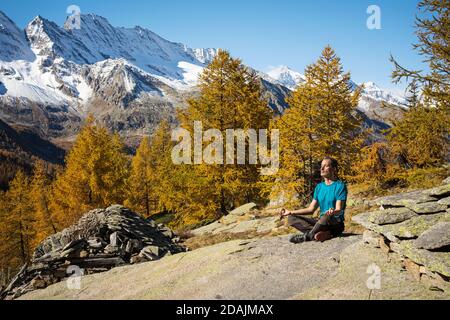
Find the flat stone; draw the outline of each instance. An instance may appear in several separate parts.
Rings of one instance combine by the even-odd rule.
[[[228,214],[220,219],[220,223],[223,225],[228,225],[232,224],[237,223],[240,216],[236,215]]]
[[[450,197],[445,197],[447,198],[440,199],[438,202],[438,204],[447,205],[445,206],[450,206]]]
[[[164,235],[169,238],[173,238],[174,236],[174,235],[171,229],[167,227],[161,227],[163,228],[159,228],[159,231]]]
[[[253,220],[248,220],[250,221],[244,221],[237,223],[233,226],[233,228],[226,230],[226,232],[231,233],[240,233],[252,231],[256,231],[257,225],[257,221]]]
[[[366,212],[352,217],[352,221],[353,221],[359,224],[365,228],[379,234],[381,234],[386,237],[389,241],[393,242],[397,242],[401,241],[391,232],[391,225],[381,226],[370,222],[369,219],[371,212]]]
[[[213,234],[217,234],[222,232],[231,233],[238,233],[249,232],[253,231],[257,233],[265,233],[269,232],[277,227],[277,222],[278,224],[279,218],[277,217],[269,217],[265,218],[258,219],[237,222],[220,229],[216,229]]]
[[[78,239],[77,240],[71,241],[62,248],[61,251],[66,251],[71,249],[75,250],[80,249],[84,247],[87,241]]]
[[[416,238],[432,227],[440,222],[450,222],[450,215],[446,213],[437,213],[439,214],[425,215],[416,217],[396,225],[391,225],[391,229],[388,231],[397,237],[407,239]]]
[[[114,247],[118,247],[120,244],[118,242],[118,234],[119,233],[115,232],[110,235],[110,245]]]
[[[445,185],[450,184],[450,177],[448,177],[444,180],[443,180],[442,184]]]
[[[155,246],[145,246],[147,247],[143,248],[139,254],[140,257],[144,257],[150,260],[154,260],[154,259],[159,257],[160,253],[159,247]]]
[[[130,239],[127,243],[125,247],[125,252],[132,254],[132,253],[139,252],[141,249],[142,251],[143,246],[141,241],[137,239]]]
[[[412,210],[418,214],[431,214],[446,211],[447,207],[447,205],[436,203],[438,202],[428,202],[430,203],[412,204],[407,205],[408,208]]]
[[[423,233],[436,224],[440,222],[450,222],[450,213],[442,213],[417,216],[403,222],[397,224],[385,225],[381,226],[370,222],[369,219],[371,213],[367,212],[353,217],[352,220],[368,229],[383,235],[389,240],[393,242],[399,242],[399,238],[407,239],[411,239],[419,237]]]
[[[427,194],[428,194],[433,197],[441,198],[445,197],[450,196],[450,184],[448,184],[440,186],[427,190]]]
[[[256,203],[248,203],[233,210],[228,214],[233,215],[241,216],[249,212],[258,205],[254,204]]]
[[[279,217],[268,217],[270,218],[266,218],[254,220],[259,222],[256,229],[257,233],[262,233],[269,232],[277,227],[279,221]]]
[[[405,240],[400,243],[390,247],[394,250],[394,251],[404,256],[409,258],[417,264],[425,266],[428,270],[439,273],[447,277],[450,277],[450,252],[433,252],[428,250],[416,248],[413,240]]]
[[[91,239],[87,241],[90,248],[96,249],[100,249],[104,247],[105,246],[104,242],[100,239],[98,238],[94,238],[96,239]]]
[[[391,208],[389,209],[376,211],[371,213],[369,219],[370,222],[380,225],[391,224],[402,222],[407,220],[418,215],[411,210],[407,208]]]
[[[114,253],[118,253],[120,249],[119,247],[111,245],[111,244],[108,245],[102,250],[106,253],[112,254]]]
[[[378,198],[368,203],[374,205],[388,207],[403,207],[409,204],[415,204],[424,203],[437,200],[429,195],[426,190],[418,190],[410,192],[397,194],[385,197]]]
[[[450,222],[440,222],[429,229],[419,236],[419,238],[414,243],[417,248],[421,248],[430,250],[442,248],[450,245]]]
[[[223,227],[223,224],[218,222],[214,222],[212,223],[207,225],[196,229],[191,231],[191,232],[194,236],[198,236],[210,233],[213,233],[213,231],[219,228]]]

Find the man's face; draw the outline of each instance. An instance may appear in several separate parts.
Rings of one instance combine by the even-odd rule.
[[[326,159],[322,161],[321,166],[321,176],[324,178],[332,178],[335,170],[334,169],[331,164],[331,160],[327,159]]]

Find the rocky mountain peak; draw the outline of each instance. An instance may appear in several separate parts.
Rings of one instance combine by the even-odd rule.
[[[404,97],[401,97],[387,90],[381,88],[375,83],[371,81],[363,83],[359,86],[363,87],[363,94],[375,100],[381,101],[385,101],[389,103],[401,106],[405,104],[405,101]]]
[[[30,61],[34,59],[34,54],[30,49],[27,40],[23,31],[19,29],[15,23],[5,14],[0,10],[0,48],[1,46],[0,55],[0,60],[8,62],[16,60],[28,60]]]
[[[277,81],[281,84],[292,90],[294,90],[297,86],[299,84],[305,81],[305,79],[304,75],[303,75],[298,72],[294,71],[290,68],[286,66],[278,66],[280,67],[272,68],[268,73],[269,76]]]

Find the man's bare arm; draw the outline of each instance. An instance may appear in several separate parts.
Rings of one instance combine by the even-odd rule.
[[[309,215],[314,213],[318,206],[318,202],[317,200],[313,200],[308,208],[290,211],[285,209],[284,208],[281,215],[284,217],[284,216],[295,215]]]

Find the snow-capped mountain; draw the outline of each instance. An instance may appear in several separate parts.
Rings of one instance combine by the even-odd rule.
[[[1,51],[0,62],[0,118],[11,124],[29,127],[43,136],[50,138],[68,137],[75,134],[83,118],[89,113],[112,129],[118,130],[127,137],[148,134],[164,115],[174,119],[174,108],[185,105],[187,97],[196,94],[199,75],[217,54],[219,49],[192,49],[185,45],[168,41],[149,30],[140,27],[128,28],[113,27],[105,18],[93,14],[81,15],[81,29],[74,29],[70,20],[62,27],[40,16],[35,17],[22,31],[2,12],[1,16],[3,31],[0,39],[10,51]],[[286,106],[284,99],[289,91],[280,85],[262,80],[263,87],[270,106],[277,112],[282,112]]]
[[[51,136],[57,136],[68,128],[77,126],[66,124],[70,119],[80,121],[88,112],[97,113],[93,104],[102,105],[103,111],[107,109],[111,113],[122,111],[113,110],[113,105],[123,109],[133,101],[139,99],[146,100],[146,96],[173,102],[179,102],[175,96],[181,91],[190,90],[196,85],[198,75],[217,53],[217,49],[192,49],[185,45],[168,41],[149,30],[140,27],[130,28],[115,28],[104,18],[93,14],[81,15],[81,29],[71,29],[68,21],[63,28],[40,16],[33,19],[24,30],[20,30],[4,13],[0,12],[0,117],[10,123],[18,123],[43,128],[44,134]]]
[[[163,116],[173,119],[175,115],[174,109],[185,105],[186,98],[195,94],[199,75],[217,54],[218,49],[193,49],[183,44],[168,41],[149,30],[138,26],[133,28],[114,27],[104,18],[93,14],[81,15],[81,29],[73,29],[68,19],[63,28],[38,15],[21,31],[6,15],[0,12],[0,119],[11,125],[27,126],[42,136],[53,139],[68,138],[76,133],[84,117],[89,113],[112,129],[119,131],[127,137],[137,137],[150,132]],[[256,71],[261,80],[264,94],[273,110],[281,114],[287,106],[285,99],[296,86],[305,80],[303,75],[286,67],[272,68],[268,74]],[[368,110],[372,108],[374,101],[397,101],[394,96],[371,84],[364,93],[364,107]]]
[[[362,88],[362,98],[365,98],[381,102],[386,102],[390,104],[399,106],[403,106],[406,102],[405,97],[400,96],[386,89],[382,89],[373,82],[366,82],[358,85],[352,81],[352,85],[353,89],[360,87]],[[279,83],[285,86],[291,90],[294,90],[297,86],[305,81],[305,76],[285,66],[281,66],[276,68],[272,68],[267,74],[274,83]],[[361,109],[366,109],[366,104],[361,105]]]
[[[94,64],[103,60],[123,58],[134,65],[149,73],[177,80],[183,80],[183,75],[178,65],[181,61],[195,65],[202,66],[210,61],[217,52],[213,49],[191,49],[182,44],[168,41],[149,30],[138,26],[134,28],[115,28],[103,17],[91,14],[81,15],[81,22],[80,29],[69,29],[70,23],[66,23],[64,29],[54,23],[38,16],[26,26],[26,33],[33,49],[38,55],[52,58],[59,57],[76,64]]]
[[[366,82],[359,85],[363,88],[362,93],[366,96],[378,101],[381,101],[400,106],[405,105],[406,101],[405,97],[400,96],[386,89],[382,89],[373,82]]]
[[[202,49],[203,48],[194,49],[186,48],[185,50],[189,53],[196,57],[196,59],[205,64],[209,64],[214,58],[217,54],[217,49],[212,48]]]
[[[0,60],[3,61],[24,60],[28,60],[30,61],[34,60],[34,55],[30,48],[25,35],[24,31],[19,29],[14,22],[9,19],[4,13],[0,11]]]
[[[290,90],[294,90],[299,84],[305,81],[305,79],[304,75],[303,75],[298,72],[294,71],[288,67],[286,66],[278,66],[280,67],[271,68],[269,72],[267,72],[270,78],[274,79],[276,82],[290,89]]]

